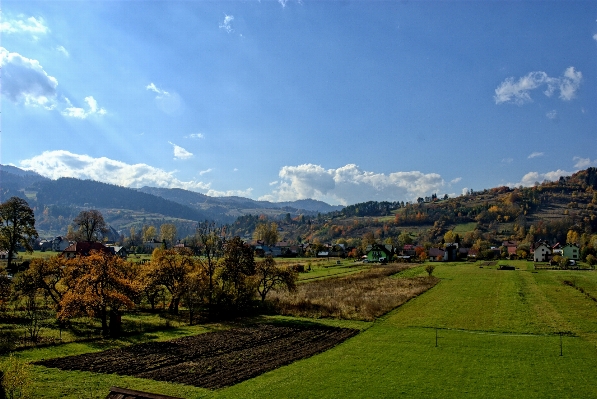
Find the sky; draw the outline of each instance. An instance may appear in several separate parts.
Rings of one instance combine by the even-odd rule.
[[[75,177],[131,187],[149,186],[187,189],[213,196],[236,195],[260,200],[283,201],[311,198],[344,205],[367,201],[412,201],[431,194],[457,196],[468,191],[503,186],[529,186],[597,165],[597,1],[315,1],[311,0],[181,1],[46,1],[3,0],[0,24],[1,100],[0,163],[35,171],[48,178]]]

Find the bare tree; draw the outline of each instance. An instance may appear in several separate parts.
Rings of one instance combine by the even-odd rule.
[[[92,241],[99,241],[102,235],[108,232],[108,227],[101,213],[97,210],[90,210],[86,211],[81,211],[78,216],[74,219],[74,223],[79,227],[79,233],[84,240],[89,242]]]

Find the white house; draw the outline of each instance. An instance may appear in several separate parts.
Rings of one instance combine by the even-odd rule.
[[[542,243],[537,247],[535,248],[534,255],[534,262],[544,262],[548,261],[552,254],[552,251],[550,247],[543,243]]]

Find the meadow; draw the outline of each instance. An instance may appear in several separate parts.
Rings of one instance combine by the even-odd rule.
[[[63,371],[38,365],[32,366],[32,397],[53,398],[104,398],[112,385],[186,398],[341,397],[431,397],[454,398],[458,397],[499,398],[519,397],[532,398],[578,398],[597,397],[597,273],[590,271],[535,271],[529,262],[515,261],[506,263],[516,266],[518,270],[499,270],[497,265],[487,266],[480,263],[437,263],[434,275],[441,280],[435,287],[371,322],[341,320],[328,318],[314,320],[283,316],[262,316],[251,321],[279,324],[305,322],[358,329],[360,333],[326,352],[292,363],[230,387],[214,390],[124,376],[78,371]],[[15,352],[15,357],[30,362],[62,356],[89,353],[150,340],[164,340],[228,328],[228,322],[195,326],[182,326],[117,340],[81,342]],[[401,272],[406,277],[418,277],[426,274],[421,265]]]

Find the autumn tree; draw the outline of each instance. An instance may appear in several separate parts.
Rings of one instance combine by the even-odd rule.
[[[0,249],[7,251],[7,269],[12,270],[12,261],[19,245],[25,249],[30,254],[33,250],[30,241],[38,236],[35,226],[35,220],[34,213],[25,200],[18,197],[12,197],[0,205]]]
[[[566,243],[571,244],[578,244],[579,242],[579,233],[574,230],[570,230],[567,232]]]
[[[78,225],[78,233],[82,240],[89,242],[94,241],[99,241],[104,234],[108,232],[108,227],[104,220],[103,215],[97,210],[88,210],[86,211],[82,211],[75,217],[74,222],[77,227]]]
[[[257,282],[257,291],[261,297],[262,302],[265,301],[267,293],[272,289],[279,286],[284,287],[290,291],[296,290],[296,283],[298,276],[296,272],[291,268],[282,268],[278,267],[272,257],[269,257],[256,263],[256,269],[255,278]]]
[[[19,273],[16,277],[14,285],[14,299],[19,301],[24,311],[23,314],[25,321],[24,326],[29,339],[33,342],[37,342],[42,328],[46,325],[46,320],[51,316],[47,304],[47,296],[43,295],[44,291],[40,288],[35,280],[35,276],[27,273]]]
[[[251,247],[244,242],[237,236],[225,243],[224,250],[224,255],[222,259],[222,271],[220,275],[222,282],[222,292],[226,301],[235,308],[239,308],[247,304],[251,299],[254,293],[254,289],[250,277],[255,275],[255,264],[253,251]]]
[[[49,298],[53,303],[55,308],[58,309],[66,288],[61,282],[64,270],[67,263],[66,259],[60,256],[55,256],[48,259],[42,258],[36,258],[32,260],[28,269],[21,273],[34,287],[43,291],[45,297]]]
[[[161,284],[167,289],[171,296],[171,300],[169,306],[169,311],[174,314],[178,314],[181,298],[187,288],[189,275],[195,271],[196,265],[192,253],[186,249],[177,250],[156,248],[153,252],[151,260],[152,273],[150,273],[154,283]]]
[[[225,240],[225,231],[214,223],[210,222],[205,222],[198,225],[195,236],[199,244],[200,250],[202,256],[199,261],[199,265],[207,276],[208,288],[207,298],[210,314],[213,310],[213,305],[216,294],[216,285],[215,281],[219,258],[223,255]]]
[[[454,243],[455,241],[455,235],[452,230],[448,230],[444,235],[444,242],[447,243]]]
[[[156,238],[157,236],[157,229],[153,226],[145,226],[143,227],[143,231],[142,233],[144,242],[147,242],[152,240]]]
[[[64,320],[80,316],[88,316],[100,319],[104,335],[116,335],[120,329],[120,311],[124,308],[132,308],[139,289],[137,278],[131,274],[131,269],[125,260],[117,256],[113,256],[102,252],[93,251],[89,256],[82,256],[69,260],[65,269],[63,282],[68,288],[61,300],[58,318]]]
[[[274,245],[279,239],[278,229],[278,225],[274,222],[269,223],[265,222],[266,223],[261,223],[256,226],[253,236],[254,239],[262,241],[265,245]]]
[[[160,240],[165,243],[166,248],[172,247],[176,241],[177,234],[176,225],[167,223],[160,226]]]

